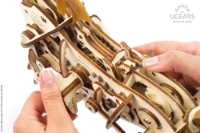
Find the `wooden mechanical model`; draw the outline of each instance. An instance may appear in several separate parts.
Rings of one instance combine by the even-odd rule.
[[[34,73],[34,83],[37,84],[39,80],[39,73],[45,68],[52,68],[57,74],[57,78],[66,108],[72,113],[77,113],[77,102],[81,100],[85,100],[85,106],[93,113],[100,113],[106,120],[106,128],[108,129],[112,126],[117,132],[122,133],[126,132],[117,124],[117,120],[121,118],[129,122],[144,128],[145,133],[196,133],[200,131],[200,108],[198,98],[199,93],[197,89],[188,85],[184,87],[174,79],[162,73],[151,72],[142,67],[142,60],[156,55],[151,50],[145,54],[141,54],[133,50],[124,42],[118,43],[110,37],[100,19],[95,15],[89,16],[86,11],[82,3],[78,0],[23,0],[20,5],[26,21],[26,30],[21,33],[22,38],[21,45],[29,50],[28,55],[29,62],[28,69],[32,69]]]

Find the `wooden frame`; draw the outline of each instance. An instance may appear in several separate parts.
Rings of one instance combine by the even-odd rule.
[[[22,37],[21,46],[29,49],[28,60],[29,58],[28,69],[33,69],[34,75],[34,83],[37,84],[39,80],[39,73],[45,68],[52,68],[58,73],[57,78],[64,101],[67,108],[71,113],[77,113],[77,101],[84,100],[88,109],[93,113],[100,113],[107,121],[106,128],[114,127],[118,133],[124,133],[124,130],[117,124],[117,120],[121,118],[129,122],[137,125],[145,129],[145,133],[194,133],[200,131],[199,100],[194,100],[200,95],[197,89],[190,86],[184,87],[174,79],[164,74],[147,71],[141,64],[143,59],[156,55],[151,51],[143,55],[133,50],[124,42],[118,43],[109,36],[105,27],[97,15],[89,16],[84,16],[77,11],[78,9],[83,10],[79,2],[75,0],[75,7],[70,1],[66,0],[67,6],[66,13],[61,15],[56,9],[57,3],[53,0],[29,0],[24,0],[20,5],[26,21],[26,30],[21,35]]]

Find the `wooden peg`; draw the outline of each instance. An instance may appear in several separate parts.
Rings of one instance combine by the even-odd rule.
[[[109,129],[111,127],[114,122],[117,122],[115,121],[119,118],[118,117],[122,111],[130,101],[133,97],[133,95],[129,95],[123,102],[124,103],[121,103],[119,107],[118,106],[118,110],[117,108],[114,113],[111,115],[106,124],[106,128]]]

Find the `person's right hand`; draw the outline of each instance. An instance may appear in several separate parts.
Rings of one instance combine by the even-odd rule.
[[[143,66],[147,69],[151,71],[158,72],[165,72],[174,78],[178,81],[183,84],[190,84],[196,87],[200,87],[200,43],[198,42],[193,42],[187,43],[175,42],[168,41],[164,42],[157,42],[151,43],[133,48],[134,49],[139,52],[143,54],[150,50],[154,51],[157,55],[157,56],[143,60]]]

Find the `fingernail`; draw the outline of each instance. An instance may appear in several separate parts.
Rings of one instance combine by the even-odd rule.
[[[146,67],[151,67],[157,65],[159,61],[157,56],[154,57],[153,57],[143,60],[142,64],[144,66],[142,67],[148,68]]]
[[[46,85],[51,85],[55,83],[55,81],[53,73],[52,74],[51,70],[46,69],[44,70],[39,74],[41,74],[41,78],[42,82]]]

